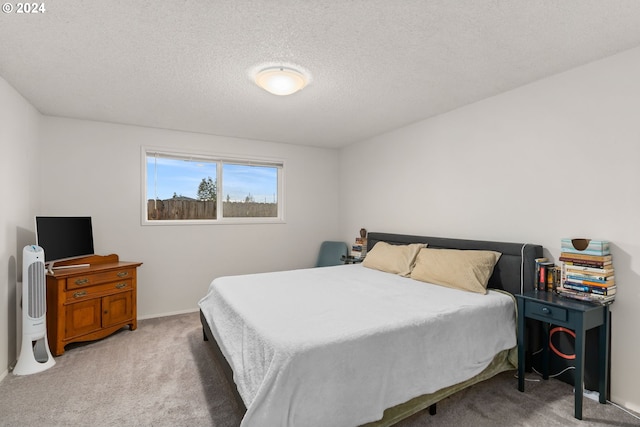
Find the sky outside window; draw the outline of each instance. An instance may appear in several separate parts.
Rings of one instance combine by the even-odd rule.
[[[215,183],[217,174],[216,168],[218,163],[201,160],[175,159],[163,157],[147,156],[147,198],[152,199],[156,198],[161,200],[170,199],[175,195],[197,199],[198,187],[202,180],[211,177]],[[266,166],[254,166],[238,164],[223,164],[223,178],[224,188],[218,188],[218,197],[222,197],[222,200],[243,201],[250,197],[256,202],[277,203],[277,168]]]
[[[227,200],[227,194],[230,201],[245,201],[248,196],[254,201],[261,203],[277,203],[277,168],[273,167],[241,165],[235,164],[223,164],[223,200]]]

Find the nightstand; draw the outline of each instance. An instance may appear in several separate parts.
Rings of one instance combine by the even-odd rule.
[[[575,374],[574,378],[575,410],[575,418],[582,419],[583,386],[584,376],[585,335],[587,330],[598,327],[598,361],[599,403],[606,403],[608,377],[609,335],[609,306],[575,300],[560,296],[553,292],[541,291],[532,291],[515,295],[518,306],[518,390],[524,393],[526,318],[542,321],[546,335],[543,344],[543,379],[548,379],[549,343],[549,324],[565,327],[575,332]]]

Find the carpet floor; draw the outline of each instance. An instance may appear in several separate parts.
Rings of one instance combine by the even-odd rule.
[[[219,366],[214,362],[212,351],[203,339],[198,313],[180,315],[139,321],[137,331],[122,330],[100,341],[68,345],[64,355],[57,357],[55,366],[41,373],[24,376],[8,375],[0,384],[0,426],[195,426],[234,427],[239,425],[242,416]],[[454,395],[438,403],[437,414],[431,417],[426,410],[399,423],[397,427],[436,426],[480,427],[513,426],[622,426],[640,426],[640,419],[610,404],[602,405],[585,397],[582,422],[573,418],[573,401],[572,386],[556,380],[536,381],[538,376],[531,374],[524,393],[518,392],[514,372],[506,372]]]

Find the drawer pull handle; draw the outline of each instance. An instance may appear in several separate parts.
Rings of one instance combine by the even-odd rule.
[[[121,289],[127,286],[127,283],[120,283],[115,286],[117,289]]]
[[[75,281],[76,286],[77,285],[80,285],[85,284],[89,282],[89,279],[85,278],[81,279],[79,279]]]
[[[80,292],[76,292],[73,294],[74,298],[79,298],[87,295],[87,291],[78,291]]]
[[[550,312],[551,312],[549,308],[545,307],[543,307],[542,310],[542,312],[546,314],[550,314]]]
[[[128,276],[129,273],[127,272],[118,272],[117,275],[119,277],[124,277]]]

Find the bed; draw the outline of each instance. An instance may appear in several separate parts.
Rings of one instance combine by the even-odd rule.
[[[208,293],[199,303],[205,340],[210,342],[241,406],[246,410],[241,426],[388,426],[429,407],[433,412],[438,401],[464,388],[516,367],[515,303],[511,294],[534,288],[535,260],[543,254],[540,245],[455,239],[374,232],[368,234],[368,249],[371,256],[377,242],[394,251],[425,244],[431,254],[445,254],[433,249],[464,250],[464,254],[487,252],[496,253],[497,262],[492,267],[485,292],[468,292],[419,280],[419,276],[395,274],[359,264],[217,278],[211,283]],[[414,254],[416,272],[419,263]]]

